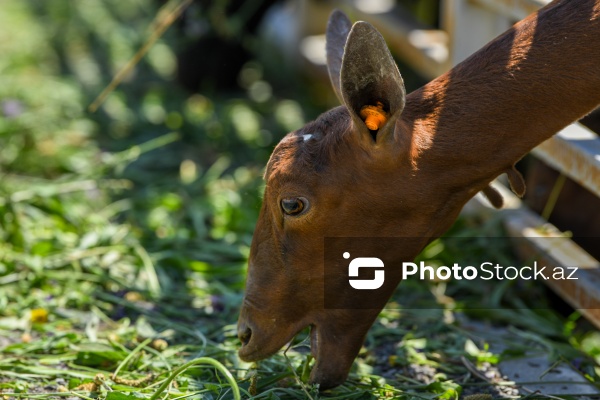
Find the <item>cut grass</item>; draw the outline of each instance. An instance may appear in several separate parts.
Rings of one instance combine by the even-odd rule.
[[[141,35],[155,16],[155,3],[148,0],[135,2],[99,1],[90,6],[66,0],[47,2],[5,0],[0,18],[0,96],[3,116],[0,131],[0,398],[99,398],[103,399],[166,398],[228,399],[239,395],[259,399],[289,399],[458,398],[463,391],[490,392],[493,386],[472,376],[463,356],[476,366],[495,362],[508,355],[486,352],[486,343],[464,331],[452,318],[478,301],[489,288],[404,283],[372,329],[346,383],[323,395],[305,382],[313,362],[303,341],[297,339],[291,349],[253,366],[238,360],[235,323],[242,294],[246,258],[260,203],[262,166],[269,151],[260,132],[269,131],[276,137],[303,121],[292,101],[275,99],[259,104],[251,100],[185,95],[172,89],[168,71],[169,47],[162,43],[163,56],[142,62],[130,82],[108,97],[98,116],[84,113],[87,104],[109,80],[109,72],[118,69],[145,40]],[[566,320],[549,311],[534,310],[522,305],[513,287],[497,284],[487,319],[519,326],[525,341],[509,344],[513,355],[537,345],[560,359],[579,359],[580,367],[594,381],[596,364],[579,349],[597,357],[600,347],[597,335],[575,332],[575,317]],[[427,249],[427,258],[458,261],[459,253],[505,252],[484,242],[457,249],[441,240]],[[497,223],[475,229],[462,220],[454,229],[454,234],[490,236]],[[446,310],[435,309],[443,295],[456,299]],[[499,303],[517,305],[513,310],[498,307]],[[243,130],[254,125],[257,131]]]

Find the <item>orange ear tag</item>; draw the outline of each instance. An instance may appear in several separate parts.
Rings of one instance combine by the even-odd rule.
[[[369,130],[375,131],[380,129],[384,125],[388,118],[387,113],[383,109],[383,104],[378,101],[375,106],[371,105],[366,105],[361,108],[359,116],[364,120],[365,124]]]

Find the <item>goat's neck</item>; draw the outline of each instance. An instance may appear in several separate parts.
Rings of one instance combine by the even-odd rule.
[[[418,169],[425,169],[439,176],[451,190],[458,189],[473,194],[510,167],[534,147],[570,123],[580,118],[600,104],[600,0],[566,0],[557,2],[524,20],[450,71],[409,96],[403,119],[412,123],[413,151]]]

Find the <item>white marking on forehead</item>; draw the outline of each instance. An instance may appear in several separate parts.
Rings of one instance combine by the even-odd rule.
[[[306,141],[310,140],[313,136],[313,134],[307,134],[303,135],[304,142],[305,141]]]

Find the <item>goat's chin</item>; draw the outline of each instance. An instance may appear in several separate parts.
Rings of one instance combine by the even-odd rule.
[[[320,390],[325,390],[333,388],[342,384],[346,379],[353,362],[356,354],[345,352],[343,346],[340,346],[339,341],[335,340],[335,336],[328,336],[326,332],[320,331],[318,327],[311,326],[311,352],[316,361],[311,372],[310,379],[310,384],[318,384]]]

